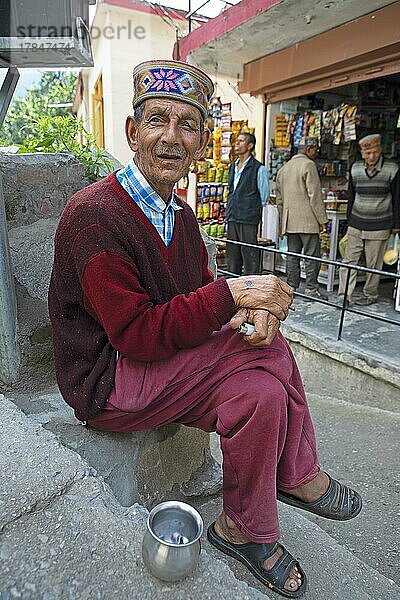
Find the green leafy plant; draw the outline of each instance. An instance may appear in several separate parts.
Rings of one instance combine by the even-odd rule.
[[[0,129],[0,145],[5,146],[23,144],[25,140],[24,128],[26,124],[37,119],[42,116],[46,115],[51,116],[59,116],[71,114],[71,108],[67,104],[72,102],[74,97],[78,77],[76,73],[59,71],[57,72],[47,71],[42,73],[39,81],[26,90],[24,96],[19,96],[14,99],[8,111],[4,122]]]
[[[111,171],[113,167],[112,161],[106,156],[106,152],[96,144],[94,136],[86,130],[82,121],[71,114],[61,116],[40,116],[23,127],[24,141],[20,146],[18,153],[31,153],[35,152],[56,153],[68,153],[72,155],[79,161],[85,165],[85,176],[94,181],[100,178],[107,172]]]

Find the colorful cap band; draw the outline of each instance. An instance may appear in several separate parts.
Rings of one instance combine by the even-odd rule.
[[[213,82],[203,71],[196,67],[185,63],[171,60],[156,60],[139,63],[133,70],[133,109],[148,98],[168,98],[182,101],[196,106],[205,117],[208,110],[208,106],[214,90]]]
[[[362,151],[363,150],[368,150],[373,149],[381,145],[381,138],[380,134],[371,134],[360,139],[359,141],[359,145]]]

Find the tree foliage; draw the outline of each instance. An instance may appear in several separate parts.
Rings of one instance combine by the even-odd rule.
[[[43,72],[39,84],[28,89],[25,96],[15,99],[0,131],[0,146],[16,145],[20,147],[18,153],[47,152],[62,152],[71,154],[85,165],[86,176],[94,181],[112,170],[113,165],[111,160],[107,158],[105,150],[98,147],[92,134],[86,130],[81,120],[72,115],[70,107],[56,107],[51,105],[72,102],[77,82],[77,75],[73,73],[61,72]]]
[[[61,116],[71,113],[70,107],[55,107],[51,105],[63,103],[72,102],[77,82],[77,74],[70,72],[56,72],[48,71],[42,73],[41,79],[37,85],[31,86],[23,97],[19,97],[14,100],[8,112],[5,120],[0,130],[0,145],[4,146],[24,144],[26,136],[25,128],[30,126],[33,122],[43,116]]]
[[[112,170],[114,164],[106,155],[105,150],[97,146],[93,135],[86,130],[81,119],[77,119],[71,113],[63,116],[41,116],[25,128],[25,139],[24,144],[20,146],[19,153],[45,152],[61,152],[70,154],[85,165],[85,176],[94,181]]]

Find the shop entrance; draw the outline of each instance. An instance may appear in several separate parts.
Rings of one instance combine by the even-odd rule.
[[[340,258],[341,241],[347,229],[347,204],[350,167],[355,160],[360,158],[357,140],[368,134],[381,133],[384,156],[399,162],[400,158],[400,73],[376,79],[318,92],[268,105],[268,119],[269,129],[266,136],[266,153],[268,160],[271,185],[271,203],[274,203],[274,189],[277,172],[296,151],[301,138],[307,136],[317,137],[320,143],[320,153],[316,160],[321,180],[329,221],[327,234],[321,234],[321,255],[332,260]],[[319,277],[320,283],[326,286],[327,292],[332,292],[338,280],[337,267],[322,265]],[[285,272],[285,260],[277,253],[275,263],[275,270]],[[264,221],[264,231],[268,230],[268,218],[274,218],[274,212],[271,207]],[[398,266],[384,267],[392,271]]]

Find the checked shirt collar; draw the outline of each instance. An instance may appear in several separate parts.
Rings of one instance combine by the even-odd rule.
[[[175,218],[175,211],[183,209],[175,202],[173,193],[167,203],[154,191],[132,159],[127,166],[116,173],[117,179],[125,190],[144,213],[156,229],[166,246],[170,244],[173,234]]]

